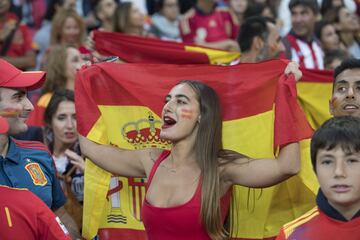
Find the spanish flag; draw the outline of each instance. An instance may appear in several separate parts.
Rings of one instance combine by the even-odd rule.
[[[297,102],[295,82],[292,76],[287,77],[282,74],[288,62],[274,60],[256,64],[242,64],[234,66],[189,65],[100,63],[86,68],[77,73],[76,90],[76,107],[79,132],[93,141],[104,144],[111,144],[122,148],[135,149],[149,147],[170,148],[169,143],[158,138],[161,122],[160,117],[164,98],[171,88],[178,82],[185,79],[194,79],[202,81],[214,88],[220,96],[223,114],[223,143],[225,148],[234,150],[254,158],[268,157],[273,158],[279,147],[288,143],[308,139],[313,132]],[[85,192],[83,230],[83,237],[91,240],[99,231],[100,239],[146,239],[140,216],[141,204],[145,194],[146,179],[117,178],[95,166],[91,161],[87,161],[85,175]],[[234,187],[234,199],[232,207],[232,236],[236,239],[257,239],[276,235],[283,224],[299,216],[314,206],[313,198],[314,194],[303,182],[301,176],[295,176],[283,183],[266,189],[251,189],[239,186]],[[273,222],[270,231],[264,227],[270,217]],[[272,198],[276,192],[278,199]],[[302,164],[310,164],[309,161]]]
[[[298,99],[305,113],[309,122],[314,129],[317,129],[320,125],[331,117],[329,110],[329,102],[331,98],[332,93],[333,79],[333,71],[331,70],[300,69],[303,74],[302,80],[297,83]]]
[[[99,31],[95,31],[94,34],[95,47],[98,52],[104,55],[114,55],[119,57],[126,62],[131,63],[156,63],[179,64],[228,64],[239,58],[240,54],[239,52],[230,52],[193,45],[161,40],[154,38],[148,38],[128,35],[120,33],[107,32]]]

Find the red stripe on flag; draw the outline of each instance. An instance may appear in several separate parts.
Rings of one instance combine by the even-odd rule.
[[[275,92],[277,81],[286,65],[280,61],[269,61],[261,64],[261,71],[259,71],[260,65],[254,64],[243,64],[235,66],[229,66],[225,67],[221,66],[203,65],[204,66],[194,65],[142,64],[127,64],[107,63],[97,64],[89,68],[82,72],[82,80],[76,82],[85,81],[87,86],[87,91],[92,92],[91,98],[99,105],[147,106],[160,116],[162,110],[165,97],[174,85],[181,80],[192,79],[199,80],[204,82],[216,90],[221,100],[224,120],[231,120],[250,116],[272,110],[275,97]]]
[[[115,193],[120,191],[123,187],[123,183],[120,181],[118,181],[118,183],[119,185],[114,188],[111,189],[107,192],[106,199],[109,200],[109,196],[110,196]]]
[[[109,240],[112,239],[131,240],[142,240],[147,239],[147,236],[145,231],[143,230],[125,229],[121,228],[121,229],[112,228],[108,228],[106,229],[99,229],[98,233],[99,237],[99,239]]]
[[[274,142],[274,146],[280,146],[285,145],[293,141],[293,139],[301,139],[310,138],[312,134],[311,128],[306,118],[297,102],[297,96],[295,84],[296,84],[293,74],[288,77],[284,75],[280,77],[278,86],[277,91],[275,103],[275,119]],[[299,130],[299,126],[304,127],[303,131]]]
[[[186,51],[184,46],[191,46],[180,43],[168,41],[165,41],[153,38],[148,38],[137,36],[133,36],[120,33],[98,31],[94,32],[95,47],[102,55],[114,55],[118,56],[124,61],[132,63],[161,63],[184,64],[205,64],[210,63],[208,56],[204,53]]]
[[[310,69],[300,68],[303,74],[302,79],[299,81],[304,82],[323,83],[332,83],[333,79],[333,70],[320,70]]]

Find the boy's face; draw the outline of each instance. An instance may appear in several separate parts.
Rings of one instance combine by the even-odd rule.
[[[331,150],[319,149],[316,158],[316,174],[322,190],[331,205],[341,213],[344,215],[344,212],[354,212],[354,215],[360,208],[360,152],[354,152],[348,153],[344,152],[342,148],[339,146]]]

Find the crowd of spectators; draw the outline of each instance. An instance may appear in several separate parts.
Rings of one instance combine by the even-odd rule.
[[[292,1],[289,7],[289,0],[253,0],[214,0],[210,1],[150,0],[127,1],[113,0],[94,0],[90,1],[72,0],[44,0],[28,1],[4,0],[0,6],[1,28],[0,36],[2,57],[20,69],[32,69],[41,70],[46,69],[45,63],[48,53],[57,45],[72,45],[79,50],[84,60],[88,60],[92,57],[91,32],[96,29],[103,31],[117,32],[205,46],[231,51],[241,51],[236,40],[241,27],[245,20],[253,16],[264,16],[272,19],[284,41],[285,50],[282,56],[296,61],[308,68],[333,68],[332,63],[342,59],[347,56],[360,57],[359,39],[358,2],[350,0]],[[283,4],[286,4],[290,17],[284,17]],[[292,26],[288,32],[284,32],[288,26]]]
[[[360,5],[359,1],[345,0],[228,0],[132,0],[36,0],[30,1],[0,0],[0,54],[2,58],[22,70],[43,70],[47,72],[47,78],[43,88],[39,91],[30,93],[30,99],[35,106],[35,110],[30,117],[28,123],[31,127],[27,133],[18,137],[33,140],[41,140],[50,147],[61,183],[68,197],[72,195],[77,207],[81,208],[83,183],[84,161],[78,148],[73,94],[76,71],[87,61],[92,60],[96,56],[92,36],[94,30],[114,32],[198,45],[230,51],[240,51],[241,55],[239,62],[253,62],[282,57],[298,62],[300,66],[312,69],[332,69],[339,65],[341,61],[349,57],[360,58],[360,26],[359,21]],[[81,225],[81,213],[68,206],[68,210],[79,226]],[[285,18],[279,13],[285,3],[291,17]],[[284,32],[285,26],[291,26],[289,32]]]

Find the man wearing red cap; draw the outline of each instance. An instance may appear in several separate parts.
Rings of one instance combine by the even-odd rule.
[[[75,222],[65,211],[64,206],[66,199],[56,176],[56,169],[52,158],[45,145],[39,142],[31,141],[18,141],[9,136],[25,132],[28,128],[26,121],[29,114],[33,109],[33,106],[27,97],[27,91],[39,88],[45,80],[45,72],[23,72],[18,69],[4,60],[0,59],[0,115],[6,116],[8,127],[7,133],[0,133],[0,184],[18,188],[27,188],[41,199],[50,208],[60,217],[73,237],[79,237],[78,228]]]

